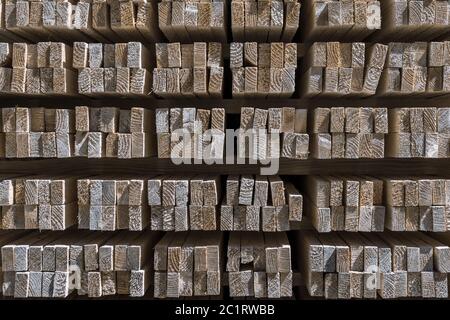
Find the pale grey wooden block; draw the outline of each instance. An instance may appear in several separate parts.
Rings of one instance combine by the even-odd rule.
[[[53,296],[53,290],[55,273],[53,272],[43,272],[42,275],[42,297],[45,298],[49,298]]]
[[[42,295],[42,287],[43,273],[41,272],[34,272],[30,271],[29,274],[29,290],[28,288],[29,297],[41,297]]]

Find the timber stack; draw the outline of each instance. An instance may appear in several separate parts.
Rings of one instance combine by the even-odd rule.
[[[192,44],[180,44],[178,41],[173,43],[156,43],[156,67],[153,71],[153,93],[158,96],[164,98],[191,98],[195,97],[200,98],[218,98],[222,97],[224,81],[224,74],[222,44],[217,42],[195,42]]]
[[[78,71],[78,93],[83,95],[94,96],[103,96],[107,95],[120,96],[144,96],[149,94],[150,90],[150,72],[151,55],[147,48],[140,42],[117,43],[113,44],[77,42],[73,43],[73,68]]]
[[[294,94],[296,82],[297,56],[297,44],[293,43],[274,42],[270,43],[244,42],[246,43],[234,42],[230,44],[230,66],[232,74],[232,93],[234,98],[241,97],[254,97],[263,98],[276,97],[289,98]]]

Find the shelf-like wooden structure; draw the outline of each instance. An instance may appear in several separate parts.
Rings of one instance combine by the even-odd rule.
[[[48,175],[63,175],[72,176],[90,174],[151,176],[161,174],[215,174],[219,172],[224,175],[245,173],[250,174],[260,174],[260,167],[266,167],[259,164],[217,164],[213,165],[197,164],[176,165],[169,159],[148,158],[138,159],[101,159],[72,158],[68,159],[11,160],[0,160],[0,174],[16,174],[31,175],[39,173],[44,173]],[[305,160],[280,159],[280,168],[278,175],[326,175],[341,174],[370,175],[429,175],[450,176],[450,161],[446,159],[388,159],[361,160],[363,159],[317,160],[313,159]]]

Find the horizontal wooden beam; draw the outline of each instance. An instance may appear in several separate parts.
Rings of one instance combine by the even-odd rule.
[[[13,160],[0,160],[0,174],[34,174],[38,172],[44,172],[49,175],[66,175],[71,176],[81,174],[111,174],[130,175],[181,174],[188,172],[192,174],[218,173],[223,174],[260,174],[261,165],[206,165],[202,164],[192,165],[174,165],[170,159],[145,158],[141,159],[102,159],[72,158],[71,159]],[[350,159],[332,160],[297,160],[281,159],[278,174],[285,175],[347,174],[394,175],[415,175],[419,173],[423,175],[431,175],[450,176],[450,169],[447,159],[396,159],[354,160]]]
[[[251,107],[267,109],[277,107],[285,107],[306,108],[313,109],[317,107],[329,106],[338,107],[385,107],[389,108],[406,107],[449,107],[449,95],[432,98],[424,98],[414,97],[414,99],[405,99],[405,97],[393,97],[379,98],[373,97],[365,98],[347,97],[344,99],[322,98],[318,97],[309,99],[301,98],[248,99],[244,98],[234,99],[229,98],[221,99],[192,99],[188,100],[172,99],[156,99],[152,97],[144,98],[110,98],[106,97],[101,99],[89,98],[82,98],[66,97],[62,99],[56,97],[50,98],[44,96],[38,99],[16,97],[14,98],[2,97],[2,107],[13,107],[17,106],[32,107],[44,106],[47,107],[57,107],[72,108],[76,106],[110,107],[130,108],[136,106],[143,107],[148,109],[182,107],[211,108],[223,107],[227,113],[235,114],[240,113],[242,107]]]

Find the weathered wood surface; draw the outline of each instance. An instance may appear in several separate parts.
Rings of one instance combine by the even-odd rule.
[[[228,274],[230,296],[238,298],[248,297],[263,298],[288,298],[292,296],[293,280],[293,275],[291,263],[291,247],[285,233],[274,233],[270,234],[256,233],[231,232],[227,248],[227,255],[226,270]]]
[[[275,42],[269,43],[246,42],[244,43],[234,42],[230,44],[230,65],[232,73],[232,94],[234,98],[245,97],[245,98],[252,97],[265,98],[276,97],[287,98],[294,94],[296,86],[296,75],[298,52],[296,43],[290,43]]]
[[[394,1],[390,0],[386,3],[389,10],[382,7],[381,16],[383,23],[383,28],[374,35],[376,39],[385,39],[388,41],[415,41],[419,40],[428,41],[439,38],[448,33],[448,18],[449,6],[447,1],[426,1],[422,0],[414,1]]]
[[[2,59],[0,73],[2,81],[1,82],[0,91],[3,95],[22,96],[72,96],[76,94],[75,80],[76,76],[71,68],[72,64],[72,47],[61,42],[37,42],[37,44],[30,44],[20,42],[8,44],[6,43],[1,43],[0,48]]]
[[[370,234],[346,233],[319,234],[312,232],[305,232],[296,239],[301,243],[298,252],[304,260],[301,269],[309,294],[314,297],[323,297],[327,299],[348,299],[352,298],[367,299],[375,299],[378,295],[383,299],[410,298],[448,298],[448,291],[440,289],[446,287],[448,258],[444,258],[448,252],[448,236],[436,237],[416,232],[404,234],[386,232],[375,235]],[[374,277],[376,271],[380,276]],[[433,260],[439,262],[433,264]]]
[[[98,1],[93,2],[85,1],[70,2],[66,1],[23,1],[3,3],[0,36],[14,41],[21,40],[36,42],[40,40],[63,41],[101,41],[118,42],[125,38],[134,41],[156,41],[161,39],[162,35],[158,28],[157,7],[156,2],[136,1],[127,1],[116,2]]]
[[[132,297],[143,297],[149,286],[153,266],[151,250],[161,238],[161,234],[145,232],[137,235],[133,233],[122,232],[114,234],[83,231],[72,231],[63,233],[45,232],[34,232],[23,235],[16,233],[14,237],[11,233],[2,235],[2,272],[9,274],[8,278],[3,278],[3,295],[18,298],[66,298],[74,292],[78,295],[93,298],[115,295],[128,295]]]
[[[312,121],[313,132],[312,145],[312,156],[318,159],[340,159],[345,158],[349,159],[368,158],[385,158],[385,153],[386,139],[388,136],[388,127],[389,123],[388,110],[385,108],[368,108],[364,107],[358,108],[331,107],[333,108],[319,108],[315,109]]]
[[[156,244],[154,252],[154,278],[153,285],[155,298],[175,298],[199,296],[203,297],[210,296],[218,296],[222,294],[223,256],[223,234],[220,232],[192,232],[168,233]]]
[[[184,1],[162,1],[158,3],[158,20],[159,28],[170,42],[179,41],[187,44],[192,41],[219,41],[223,43],[227,43],[227,12],[228,10],[226,1],[208,1],[196,2]]]
[[[156,67],[153,71],[153,93],[159,97],[166,98],[218,98],[222,97],[224,84],[224,70],[222,44],[219,42],[195,42],[192,44],[181,44],[178,42],[170,43],[156,43]]]
[[[271,1],[261,0],[251,1],[233,0],[231,3],[231,24],[232,36],[234,41],[256,41],[260,42],[271,41],[279,41],[288,42],[292,41],[299,27],[299,21],[301,5],[299,1]]]
[[[449,120],[448,115],[448,108],[440,108],[428,107],[426,108],[395,108],[389,111],[390,120],[389,127],[389,132],[387,140],[387,156],[398,158],[444,158],[448,157],[448,133],[447,124]]]
[[[140,42],[132,42],[111,44],[75,42],[73,53],[74,58],[72,67],[78,71],[78,76],[77,81],[79,94],[91,96],[145,96],[149,95],[151,90],[150,81],[150,77],[152,70],[151,59],[154,54]]]
[[[360,42],[347,43],[333,42],[315,42],[309,48],[306,54],[304,72],[302,76],[302,92],[305,96],[310,97],[320,95],[333,97],[340,96],[368,96],[375,95],[377,91],[382,85],[386,59],[388,52],[388,46],[378,43],[367,44]]]
[[[156,110],[156,126],[158,158],[170,158],[180,163],[195,161],[210,163],[219,162],[223,161],[225,152],[225,109],[221,108],[204,109],[190,108],[162,108]]]
[[[371,1],[345,0],[323,1],[313,0],[305,3],[303,10],[305,14],[303,21],[305,26],[302,30],[302,38],[309,41],[328,41],[332,40],[345,41],[363,41],[373,34],[377,35],[379,30],[383,27],[381,23],[385,21],[384,11],[390,12],[390,6],[395,1],[388,1],[387,8],[384,7],[385,1]]]
[[[380,84],[380,95],[389,96],[401,96],[414,93],[415,95],[427,97],[445,94],[449,89],[447,78],[449,60],[447,56],[449,43],[445,42],[425,42],[403,43],[399,42],[393,43],[389,43],[387,61]]]

